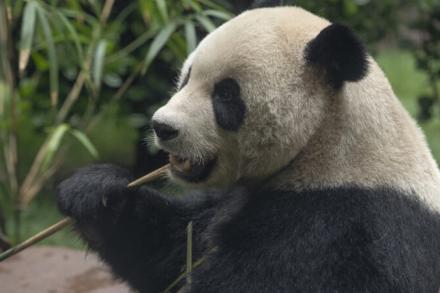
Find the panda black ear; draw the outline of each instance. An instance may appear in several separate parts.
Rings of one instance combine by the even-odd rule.
[[[282,0],[256,0],[252,5],[251,9],[262,8],[267,7],[271,7],[282,6],[284,1]]]
[[[368,68],[367,54],[364,46],[350,28],[340,24],[331,24],[320,32],[307,46],[305,52],[306,61],[312,65],[318,66],[322,68],[326,71],[327,77],[332,86],[337,89],[341,87],[345,81],[359,81],[366,75]]]

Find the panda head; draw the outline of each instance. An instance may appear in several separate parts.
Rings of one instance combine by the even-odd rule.
[[[153,116],[152,122],[155,133],[155,143],[170,154],[171,169],[170,176],[178,182],[207,186],[226,186],[239,182],[260,182],[282,170],[299,154],[322,121],[326,107],[332,96],[343,88],[345,82],[356,82],[363,78],[367,70],[367,58],[363,46],[347,27],[329,22],[299,8],[291,7],[279,7],[250,10],[229,21],[207,36],[184,63],[176,92],[165,106],[161,107]]]

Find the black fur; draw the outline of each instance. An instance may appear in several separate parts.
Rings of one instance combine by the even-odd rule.
[[[131,178],[127,171],[111,165],[97,165],[80,169],[71,177],[60,184],[58,188],[58,206],[62,213],[76,220],[76,227],[82,236],[93,250],[97,251],[100,257],[110,265],[115,275],[127,281],[132,287],[137,289],[141,292],[160,292],[168,286],[180,273],[184,264],[185,254],[185,229],[188,221],[204,213],[208,214],[212,204],[209,198],[191,199],[184,201],[163,196],[156,191],[145,187],[132,189],[126,187]],[[206,225],[203,220],[194,224],[195,231],[203,230]],[[195,240],[194,257],[200,256],[199,241]]]
[[[240,93],[240,87],[238,83],[235,79],[230,78],[226,78],[215,84],[214,91],[212,95],[213,105],[215,117],[218,125],[222,128],[229,131],[237,131],[243,123],[245,117],[246,107],[244,102],[241,98]]]
[[[274,7],[281,6],[285,3],[284,2],[283,0],[256,0],[252,5],[251,9],[261,8],[270,7]]]
[[[197,193],[176,197],[168,197],[148,188],[129,190],[124,187],[130,177],[126,171],[106,165],[84,168],[60,185],[58,199],[61,210],[78,221],[77,227],[86,240],[113,269],[115,273],[141,292],[160,292],[178,276],[183,269],[185,257],[185,225],[191,219],[194,224],[194,260],[205,254],[205,260],[193,273],[191,289],[184,291],[194,293],[227,292],[268,292],[413,292],[436,293],[440,287],[440,216],[431,211],[413,195],[406,195],[389,188],[376,189],[344,188],[308,191],[300,193],[263,190],[254,191],[238,189]],[[104,207],[102,199],[104,195],[109,199]]]
[[[325,70],[326,74],[328,80],[334,88],[339,89],[345,81],[356,81],[360,80],[366,75],[368,68],[367,54],[363,44],[349,28],[343,25],[337,24],[331,24],[320,32],[317,37],[312,40],[307,46],[305,52],[305,58],[309,63]]]

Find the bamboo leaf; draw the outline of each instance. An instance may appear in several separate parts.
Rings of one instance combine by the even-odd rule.
[[[145,23],[149,23],[154,10],[153,2],[150,0],[138,0],[138,2],[139,8],[142,14],[143,19]]]
[[[57,14],[59,18],[64,25],[67,30],[70,34],[73,40],[74,44],[76,48],[80,63],[82,63],[82,61],[84,57],[83,50],[81,45],[80,38],[76,30],[65,15],[59,11],[57,11]]]
[[[42,168],[43,170],[47,170],[52,162],[55,155],[59,148],[61,142],[64,136],[70,128],[69,125],[65,124],[61,124],[55,128],[52,132],[48,141],[47,142],[47,147],[44,159],[43,158]]]
[[[202,3],[211,8],[214,9],[218,10],[231,9],[230,4],[225,1],[224,1],[221,6],[220,4],[215,2],[216,1],[204,0],[197,0],[201,3]]]
[[[222,20],[228,20],[232,18],[232,14],[223,11],[215,10],[206,10],[202,13],[207,16],[211,16]]]
[[[169,48],[176,57],[181,60],[185,60],[188,54],[187,53],[187,46],[185,38],[180,34],[173,34],[172,36],[167,43],[167,48]]]
[[[163,28],[160,32],[154,39],[147,53],[142,69],[142,74],[145,74],[146,71],[152,62],[160,51],[165,45],[173,33],[175,32],[176,28],[176,23],[172,22],[171,22]]]
[[[193,22],[191,21],[187,21],[185,24],[185,34],[187,49],[187,53],[189,54],[196,48],[197,42],[196,30]]]
[[[215,30],[216,28],[216,27],[212,22],[210,19],[203,15],[202,15],[195,16],[199,22],[204,28],[207,32],[211,32]]]
[[[76,10],[59,7],[57,7],[57,11],[61,13],[67,17],[75,19],[78,21],[83,22],[91,26],[96,25],[97,21],[95,17],[92,15],[83,10],[79,11]]]
[[[111,63],[116,61],[121,58],[123,58],[127,56],[135,50],[142,46],[143,45],[154,36],[154,31],[150,30],[149,30],[142,34],[136,39],[125,47],[120,50],[113,55],[107,57],[106,60],[107,63]]]
[[[94,158],[98,158],[99,157],[98,152],[96,148],[87,136],[86,134],[78,130],[71,130],[70,132],[85,148]]]
[[[20,75],[22,75],[28,63],[31,52],[31,48],[32,46],[35,28],[35,24],[37,7],[35,2],[31,1],[26,4],[24,9],[22,21],[20,42],[19,65],[19,69]]]
[[[168,20],[168,12],[166,2],[165,0],[155,0],[157,6],[160,14],[164,22],[167,22]]]
[[[50,93],[51,103],[52,107],[56,107],[58,100],[58,62],[56,54],[55,43],[53,37],[51,28],[45,12],[40,6],[37,10],[38,12],[38,18],[41,25],[46,42],[49,62],[50,87]]]
[[[127,18],[131,16],[133,12],[137,12],[138,10],[138,4],[135,2],[128,4],[112,21],[112,22],[117,23],[121,23],[125,21],[126,21]]]
[[[10,87],[6,81],[1,78],[0,79],[0,98],[1,96],[0,100],[0,132],[6,128],[7,118],[7,117],[9,113],[5,110],[8,109],[10,101]]]
[[[103,70],[104,67],[107,43],[105,40],[100,40],[96,48],[93,65],[93,73],[92,71],[93,77],[93,81],[97,89],[99,90],[101,86]]]
[[[99,15],[102,10],[102,8],[100,4],[101,4],[100,1],[94,0],[88,0],[88,1],[90,5],[94,11],[95,14],[98,15]]]
[[[188,5],[196,12],[199,13],[203,11],[203,8],[200,3],[193,1],[189,1]]]

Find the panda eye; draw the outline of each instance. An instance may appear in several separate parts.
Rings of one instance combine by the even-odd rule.
[[[212,99],[213,108],[216,121],[219,126],[225,130],[230,131],[237,131],[244,121],[246,110],[246,106],[240,95],[240,87],[237,81],[231,78],[226,78],[215,84]]]
[[[237,99],[240,98],[240,87],[238,84],[234,79],[230,78],[226,78],[215,84],[213,96],[214,100],[226,103],[228,103],[232,102]]]
[[[191,66],[188,70],[188,71],[185,76],[181,84],[178,89],[179,90],[180,90],[187,85],[188,82],[191,74],[192,67]]]

